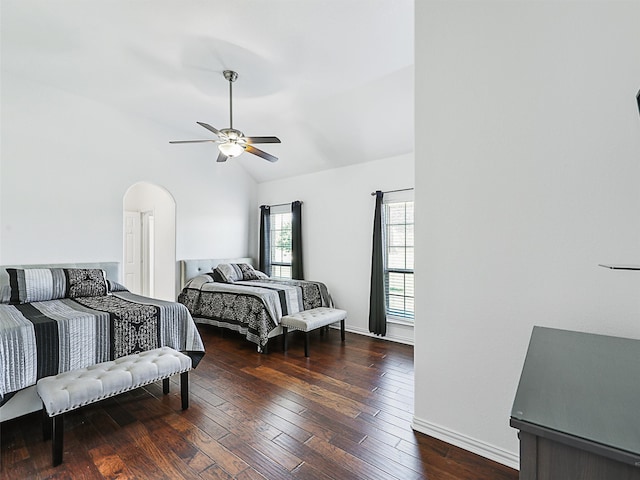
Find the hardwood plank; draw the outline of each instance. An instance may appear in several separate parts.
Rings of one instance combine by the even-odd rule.
[[[353,473],[369,479],[378,480],[388,480],[391,474],[381,469],[376,465],[369,463],[364,459],[358,457],[329,443],[314,437],[305,444],[323,456],[331,458],[343,465]],[[401,476],[397,478],[405,478]]]
[[[280,445],[293,453],[300,458],[304,460],[305,464],[313,467],[318,473],[334,479],[338,478],[342,480],[358,480],[364,478],[358,474],[346,469],[344,465],[340,463],[336,463],[334,458],[325,456],[320,453],[309,446],[308,442],[302,443],[282,433],[274,442]],[[302,470],[303,466],[299,468]]]
[[[398,476],[404,479],[409,480],[413,479],[418,480],[422,478],[423,468],[421,463],[414,460],[409,462],[407,457],[400,457],[395,449],[390,449],[385,446],[381,448],[376,448],[382,446],[381,442],[375,443],[366,443],[366,437],[362,442],[356,443],[341,436],[337,436],[329,443],[334,447],[364,461],[369,464],[376,467],[391,476]]]
[[[182,416],[173,416],[167,419],[167,423],[174,427],[183,437],[195,446],[204,454],[213,460],[218,467],[223,469],[231,475],[235,475],[250,467],[247,463],[240,458],[233,452],[229,451],[220,441],[230,434],[228,433],[221,437],[215,438],[211,436],[197,425],[190,422]]]
[[[345,343],[340,342],[339,331],[312,335],[311,357],[304,358],[301,338],[293,340],[290,353],[281,353],[281,338],[270,341],[270,354],[261,354],[240,335],[205,326],[199,326],[208,353],[190,376],[190,408],[182,412],[177,378],[171,379],[171,392],[164,396],[160,382],[66,414],[64,463],[56,468],[51,467],[51,443],[42,441],[39,412],[0,425],[0,477],[9,479],[110,478],[279,480],[284,479],[325,480],[377,479],[396,480],[425,478],[431,480],[517,480],[518,472],[413,430],[413,347],[348,333]]]
[[[263,367],[259,367],[255,369],[242,369],[257,377],[264,378],[271,383],[281,388],[285,387],[291,391],[306,398],[307,399],[321,404],[343,414],[353,417],[357,416],[360,412],[364,412],[374,415],[378,410],[335,393],[295,377],[288,376],[270,368]]]
[[[88,452],[93,461],[103,478],[108,479],[120,479],[118,480],[134,479],[135,477],[111,445],[104,445],[90,450]]]
[[[269,479],[289,479],[294,478],[288,470],[248,444],[241,438],[233,434],[229,434],[221,440],[221,444],[232,451],[246,462],[251,465],[251,467],[262,475]]]
[[[232,476],[219,466],[215,464],[208,468],[200,474],[200,478],[209,480],[230,480],[236,478]]]
[[[254,468],[248,468],[236,476],[236,480],[269,480],[269,479],[253,469]]]

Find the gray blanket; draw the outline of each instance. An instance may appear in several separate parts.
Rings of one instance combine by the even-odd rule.
[[[266,345],[269,333],[279,325],[282,316],[321,306],[333,307],[333,303],[326,286],[322,282],[270,278],[229,283],[215,282],[212,275],[207,274],[194,277],[187,283],[179,296],[178,301],[186,305],[196,321],[234,330],[244,334],[249,341],[257,344],[260,351]]]
[[[0,405],[9,398],[11,393],[35,384],[39,378],[92,365],[144,350],[167,346],[191,355],[195,367],[204,353],[204,346],[191,315],[183,304],[144,297],[127,292],[119,292],[104,296],[54,300],[13,305],[0,304]]]

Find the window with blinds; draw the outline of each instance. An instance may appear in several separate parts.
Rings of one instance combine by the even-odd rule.
[[[385,198],[384,203],[385,245],[385,281],[387,312],[387,317],[413,322],[414,318],[414,204],[411,192],[401,192],[405,195],[389,195],[389,199]]]
[[[288,278],[292,278],[292,270],[291,266],[292,254],[291,246],[292,232],[291,228],[292,217],[290,204],[281,206],[272,207],[270,217],[271,243],[271,275],[275,277]]]

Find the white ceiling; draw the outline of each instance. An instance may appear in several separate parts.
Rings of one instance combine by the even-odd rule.
[[[171,136],[157,141],[215,138],[195,122],[202,121],[221,129],[229,126],[228,84],[221,72],[228,68],[240,73],[234,85],[234,126],[248,135],[278,135],[282,144],[261,146],[281,159],[275,165],[247,153],[236,159],[259,182],[413,152],[414,134],[414,59],[413,0],[181,0],[2,0],[2,69],[11,74],[99,102],[126,113],[161,125]],[[183,150],[185,157],[191,152],[211,151],[212,162],[218,153],[214,143],[170,145]]]

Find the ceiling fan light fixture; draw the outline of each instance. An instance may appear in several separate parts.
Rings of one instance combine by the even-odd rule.
[[[231,158],[236,157],[242,154],[244,150],[243,146],[236,142],[231,140],[225,142],[218,145],[219,150],[226,156]]]
[[[245,151],[252,154],[260,157],[270,162],[277,162],[278,158],[254,146],[254,144],[269,143],[281,143],[277,137],[273,136],[255,136],[247,137],[240,131],[233,128],[232,89],[232,84],[238,77],[238,73],[230,70],[225,70],[223,73],[225,78],[229,83],[229,128],[225,128],[219,130],[204,122],[195,122],[217,136],[220,140],[196,140],[170,141],[170,143],[191,143],[212,142],[217,143],[220,153],[216,162],[224,162],[229,158],[237,157]]]

